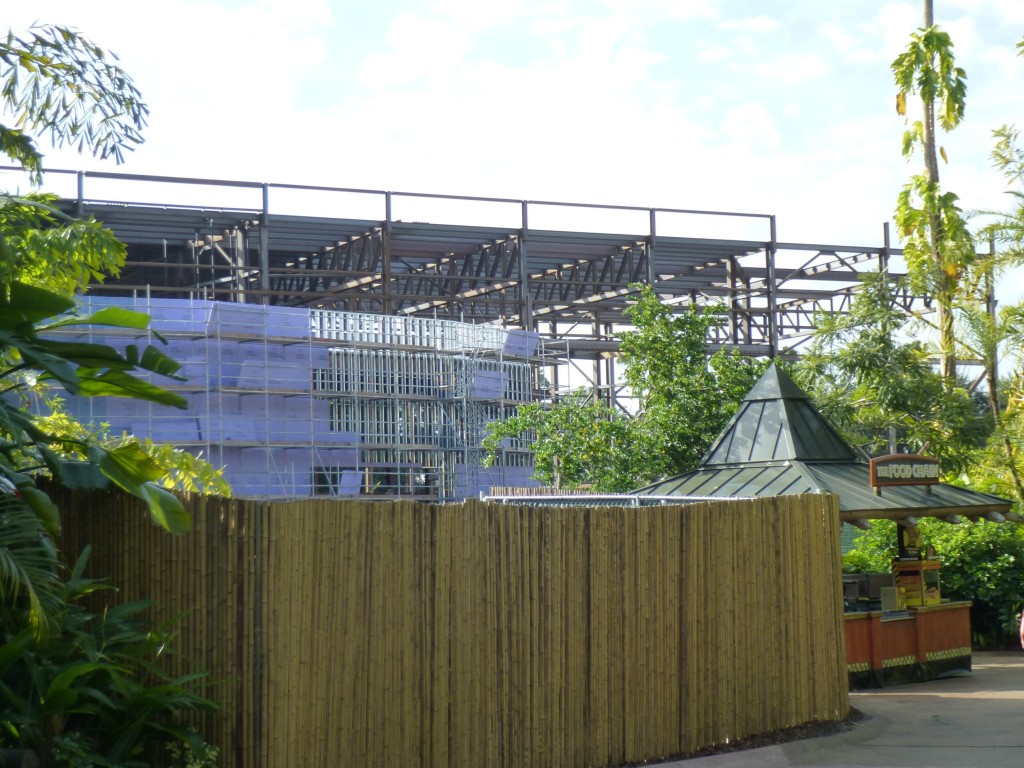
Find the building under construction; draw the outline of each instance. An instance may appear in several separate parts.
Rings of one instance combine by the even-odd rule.
[[[106,426],[112,434],[127,433],[187,449],[224,468],[225,477],[238,496],[286,497],[371,495],[445,501],[475,496],[495,485],[529,485],[532,468],[527,445],[508,444],[495,467],[482,468],[481,445],[485,423],[511,416],[519,405],[537,400],[536,371],[544,361],[544,344],[535,333],[431,318],[401,317],[200,300],[85,296],[80,307],[87,314],[113,305],[145,312],[168,345],[161,348],[182,364],[181,381],[153,376],[153,382],[186,398],[187,412],[143,401],[114,398],[67,398],[68,410],[85,423]],[[95,327],[63,331],[113,346],[160,344],[149,332]]]
[[[883,229],[880,246],[779,243],[774,215],[608,206],[101,173],[47,171],[47,183],[69,213],[103,221],[129,248],[122,274],[90,289],[91,302],[128,302],[154,315],[154,327],[172,338],[171,354],[185,363],[192,412],[164,418],[141,406],[85,404],[87,415],[154,440],[199,448],[215,463],[225,465],[239,495],[380,494],[457,499],[495,485],[521,485],[532,471],[525,446],[508,445],[494,470],[480,469],[480,439],[485,422],[510,415],[521,404],[555,397],[569,385],[586,385],[610,403],[620,396],[616,332],[629,325],[625,311],[640,285],[651,284],[664,301],[680,307],[715,304],[723,319],[708,342],[760,356],[792,353],[812,334],[819,315],[845,311],[866,270],[888,265],[894,252]]]

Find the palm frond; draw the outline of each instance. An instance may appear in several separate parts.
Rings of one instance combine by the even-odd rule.
[[[27,503],[14,495],[0,495],[0,605],[5,610],[26,611],[30,625],[37,636],[43,636],[54,622],[63,605],[58,555],[39,518]]]

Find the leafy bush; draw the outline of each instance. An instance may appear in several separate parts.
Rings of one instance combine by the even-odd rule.
[[[172,633],[166,628],[153,628],[140,616],[151,604],[144,602],[123,604],[96,615],[81,604],[84,598],[104,585],[82,576],[88,552],[77,563],[62,587],[65,606],[56,633],[41,639],[22,623],[5,621],[0,636],[0,746],[35,749],[43,766],[115,766],[122,768],[153,765],[154,754],[185,756],[208,755],[210,750],[200,737],[180,720],[183,713],[213,711],[217,706],[199,692],[204,675],[171,676],[164,665],[171,652]]]
[[[956,525],[933,519],[923,519],[920,523],[922,545],[932,545],[943,564],[940,573],[942,597],[972,601],[971,618],[974,644],[980,648],[1003,647],[1016,642],[1020,614],[1024,599],[1024,538],[1021,527],[1012,523],[998,524],[983,520],[974,523],[966,521]],[[890,521],[872,521],[871,530],[864,533],[844,559],[844,571],[889,571],[896,552],[896,524]]]

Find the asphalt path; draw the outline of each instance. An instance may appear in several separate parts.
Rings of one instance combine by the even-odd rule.
[[[970,675],[850,694],[852,705],[866,716],[849,730],[832,735],[755,749],[661,764],[661,768],[724,768],[728,766],[775,768],[791,766],[842,768],[1024,768],[1024,655],[1020,652],[975,652]]]

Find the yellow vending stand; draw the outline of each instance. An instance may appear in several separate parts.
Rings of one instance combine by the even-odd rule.
[[[903,608],[936,605],[941,604],[941,596],[939,579],[940,561],[936,559],[929,560],[898,560],[893,563],[893,571],[901,604]]]

